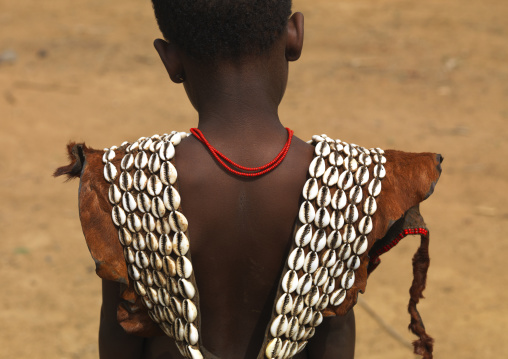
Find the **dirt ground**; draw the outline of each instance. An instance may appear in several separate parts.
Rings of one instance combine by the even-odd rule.
[[[425,299],[419,307],[429,333],[436,338],[435,358],[507,358],[508,299],[506,263],[508,222],[508,140],[508,2],[500,0],[312,0],[294,0],[294,9],[304,12],[306,23],[304,56],[291,66],[290,82],[280,113],[283,122],[305,140],[317,132],[366,146],[442,153],[444,172],[433,196],[423,205],[422,211],[431,230],[431,265]],[[121,2],[90,0],[85,2],[20,0],[14,1],[0,0],[0,153],[0,223],[1,233],[0,280],[0,358],[98,358],[97,334],[101,286],[81,232],[77,210],[77,182],[66,183],[50,176],[55,167],[66,163],[64,148],[68,140],[86,140],[89,145],[99,148],[170,130],[187,130],[196,123],[196,114],[186,100],[182,87],[170,84],[151,44],[159,35],[148,1],[125,0]],[[414,338],[405,330],[410,319],[405,310],[412,276],[410,262],[418,241],[410,236],[386,256],[372,277],[357,309],[357,358],[414,358],[407,344]]]

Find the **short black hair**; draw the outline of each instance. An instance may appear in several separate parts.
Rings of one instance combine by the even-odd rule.
[[[291,0],[152,0],[154,10],[158,25],[165,39],[175,44],[197,60],[213,61],[220,59],[237,59],[247,55],[260,54],[269,49],[285,28],[291,12]]]

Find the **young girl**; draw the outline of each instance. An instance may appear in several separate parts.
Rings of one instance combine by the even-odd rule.
[[[80,176],[80,216],[85,237],[103,283],[103,301],[99,334],[100,358],[354,358],[355,337],[354,305],[359,291],[364,291],[368,274],[379,264],[378,256],[411,231],[422,235],[422,246],[415,257],[415,282],[412,287],[410,307],[412,329],[420,338],[415,344],[415,351],[431,359],[432,339],[426,334],[415,306],[423,290],[428,262],[428,235],[416,205],[431,194],[440,172],[441,156],[368,149],[319,135],[308,144],[297,137],[279,121],[278,108],[286,89],[289,62],[299,60],[303,45],[304,25],[302,13],[291,14],[291,0],[153,0],[155,15],[165,40],[157,39],[154,44],[172,82],[183,84],[189,100],[198,112],[197,128],[190,135],[179,132],[150,136],[99,152],[83,145],[68,145],[72,164],[57,170],[56,175]]]

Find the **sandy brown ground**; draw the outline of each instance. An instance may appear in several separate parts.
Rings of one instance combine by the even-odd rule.
[[[508,145],[508,1],[498,0],[431,0],[427,1],[377,0],[296,0],[294,8],[306,14],[306,43],[303,58],[291,66],[290,84],[280,112],[282,120],[304,139],[317,132],[367,146],[443,153],[445,170],[434,195],[422,207],[431,231],[431,265],[425,301],[419,306],[428,330],[436,338],[435,358],[508,358],[506,334],[508,327],[506,256],[508,252],[508,169],[507,165]],[[0,226],[2,230],[0,246],[0,358],[97,358],[97,332],[100,303],[100,285],[84,241],[77,215],[77,182],[63,184],[61,179],[51,179],[52,170],[66,162],[64,147],[68,140],[86,140],[89,145],[99,148],[174,129],[187,130],[195,124],[196,115],[180,87],[169,83],[151,43],[159,35],[148,1],[68,1],[0,0]],[[418,241],[410,237],[384,257],[384,262],[371,278],[362,304],[356,307],[358,327],[357,358],[414,358],[409,348],[392,337],[365,309],[365,304],[374,310],[387,326],[400,333],[406,345],[414,338],[406,330],[409,318],[405,310],[411,278],[410,260]]]

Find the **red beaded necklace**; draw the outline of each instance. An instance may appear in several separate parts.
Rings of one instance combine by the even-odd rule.
[[[245,167],[235,163],[211,145],[200,130],[196,128],[191,128],[190,131],[197,139],[205,145],[217,161],[226,169],[230,172],[239,176],[250,177],[261,176],[273,170],[283,161],[286,156],[292,141],[293,133],[292,129],[286,128],[288,134],[288,138],[284,146],[278,155],[271,161],[265,165],[260,167]],[[245,171],[245,172],[238,171],[238,169]]]

